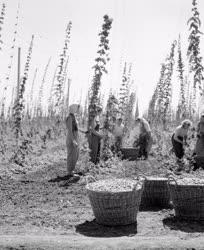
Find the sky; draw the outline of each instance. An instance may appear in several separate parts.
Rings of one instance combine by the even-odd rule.
[[[50,57],[51,59],[45,81],[44,90],[44,105],[46,105],[50,90],[52,80],[56,66],[59,64],[59,56],[64,45],[65,31],[68,22],[72,21],[71,37],[69,50],[70,58],[68,68],[68,76],[71,80],[70,97],[70,103],[84,101],[93,76],[92,66],[97,55],[99,40],[98,34],[101,30],[104,15],[108,14],[113,20],[110,36],[110,61],[107,65],[108,74],[103,77],[101,90],[106,100],[110,89],[117,93],[121,83],[121,78],[124,62],[133,63],[132,76],[134,83],[131,87],[131,91],[136,91],[138,98],[141,113],[147,109],[149,101],[152,95],[160,74],[161,64],[165,59],[170,50],[171,45],[173,41],[178,39],[179,33],[181,36],[182,48],[184,59],[188,42],[188,30],[187,21],[191,16],[191,8],[192,0],[95,0],[1,0],[0,3],[6,2],[6,13],[3,28],[1,33],[4,44],[0,53],[0,85],[4,87],[6,83],[9,86],[6,93],[7,98],[11,97],[12,86],[16,85],[17,79],[17,48],[21,47],[21,74],[22,76],[29,45],[33,33],[35,35],[34,44],[28,80],[26,88],[25,96],[29,96],[33,79],[34,73],[37,67],[37,72],[34,90],[34,96],[37,97],[43,76],[45,67]],[[11,48],[18,5],[19,3],[19,17],[15,47],[13,50]],[[201,29],[204,33],[204,1],[198,0],[198,7],[202,24]],[[173,83],[174,96],[173,101],[175,105],[178,98],[178,82],[174,76]],[[12,66],[9,83],[5,81],[5,75],[8,74],[8,66],[11,54],[13,54]],[[204,58],[204,36],[201,39],[201,54]]]

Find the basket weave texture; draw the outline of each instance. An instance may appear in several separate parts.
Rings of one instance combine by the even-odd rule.
[[[95,218],[96,216],[96,221],[100,224],[111,226],[120,225],[126,225],[134,223],[137,219],[137,215],[141,199],[141,195],[143,190],[143,186],[142,183],[138,183],[137,187],[131,191],[117,192],[106,191],[106,192],[94,190],[91,188],[92,182],[91,184],[87,184],[86,188],[88,192],[88,194],[93,211]],[[106,180],[109,181],[111,180]],[[99,182],[101,181],[96,181]]]
[[[169,207],[170,203],[170,195],[168,187],[168,178],[160,177],[145,177],[144,184],[144,189],[142,194],[140,208],[159,207],[164,208]]]
[[[179,218],[187,220],[204,220],[204,183],[202,184],[187,184],[174,180],[170,179],[169,184],[169,189],[175,212],[175,215]]]

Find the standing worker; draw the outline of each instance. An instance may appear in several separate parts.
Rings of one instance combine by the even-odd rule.
[[[192,124],[193,123],[189,120],[187,119],[182,121],[181,125],[178,126],[175,130],[172,136],[172,142],[173,150],[178,160],[178,163],[181,163],[181,161],[183,158],[185,153],[184,149],[184,145],[186,145],[186,141],[189,129]],[[180,170],[181,170],[181,168],[177,169]]]
[[[122,121],[122,118],[118,118],[115,125],[113,129],[114,141],[115,139],[114,144],[114,149],[115,153],[118,153],[120,150],[122,145],[122,141],[124,134],[124,125],[122,123],[123,119]]]
[[[139,123],[140,129],[139,138],[136,142],[135,146],[139,148],[138,155],[139,158],[142,158],[147,159],[150,151],[151,149],[152,143],[152,139],[150,126],[147,120],[143,118],[138,118],[135,120],[135,124],[138,125]]]
[[[99,107],[97,109],[97,115],[93,118],[88,131],[88,138],[90,153],[90,161],[95,164],[99,163],[100,161],[101,140],[103,137],[103,136],[100,132],[100,123],[99,116],[102,111],[102,109],[103,108]]]
[[[66,117],[66,122],[67,134],[66,138],[67,154],[67,167],[68,177],[72,177],[73,176],[73,172],[75,168],[79,155],[79,145],[78,126],[77,121],[75,115],[80,113],[80,105],[76,104],[72,104],[69,108],[69,114],[67,118]]]
[[[204,114],[202,114],[198,123],[197,128],[197,139],[194,152],[195,154],[195,161],[196,163],[193,170],[195,170],[202,166],[204,166]]]

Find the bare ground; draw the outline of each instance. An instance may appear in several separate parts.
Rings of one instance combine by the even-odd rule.
[[[0,183],[0,249],[14,250],[31,249],[142,249],[204,249],[204,224],[200,222],[193,222],[180,221],[174,217],[174,209],[155,209],[151,211],[139,211],[136,224],[125,226],[109,227],[96,224],[85,188],[86,181],[84,176],[70,180],[63,177],[66,175],[66,163],[64,157],[64,151],[55,149],[52,154],[58,155],[57,161],[43,161],[24,171],[16,169],[9,172],[10,166],[6,165],[1,165]],[[111,167],[100,170],[95,169],[91,174],[110,175],[127,176],[131,177],[140,172],[151,174],[165,173],[167,169],[163,169],[156,160],[144,163],[125,162],[119,166]],[[49,150],[46,155],[51,155]]]

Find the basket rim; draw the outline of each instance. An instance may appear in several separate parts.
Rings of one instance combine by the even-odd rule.
[[[169,186],[173,186],[186,187],[200,187],[204,188],[204,184],[185,184],[177,183],[177,184],[172,182],[172,184],[170,181]]]
[[[139,191],[139,190],[143,189],[143,184],[141,183],[139,183],[137,187],[136,188],[136,189],[133,188],[132,190],[124,191],[117,192],[109,191],[102,191],[90,189],[88,186],[91,184],[87,184],[86,186],[86,190],[93,193],[98,194],[111,194],[109,195],[114,194],[118,194],[116,195],[123,194],[127,194],[131,193],[135,191]]]
[[[89,191],[93,193],[104,194],[125,194],[132,193],[134,191],[138,191],[144,187],[144,182],[143,178],[137,179],[139,180],[128,178],[105,178],[100,180],[99,180],[89,183],[87,183],[85,187],[87,191]],[[99,190],[94,190],[89,187],[95,183],[103,181],[110,181],[112,180],[126,180],[130,181],[135,184],[134,188],[133,188],[130,190],[118,191],[118,192]]]
[[[168,178],[163,176],[146,176],[146,178],[145,179],[149,181],[168,181]]]

